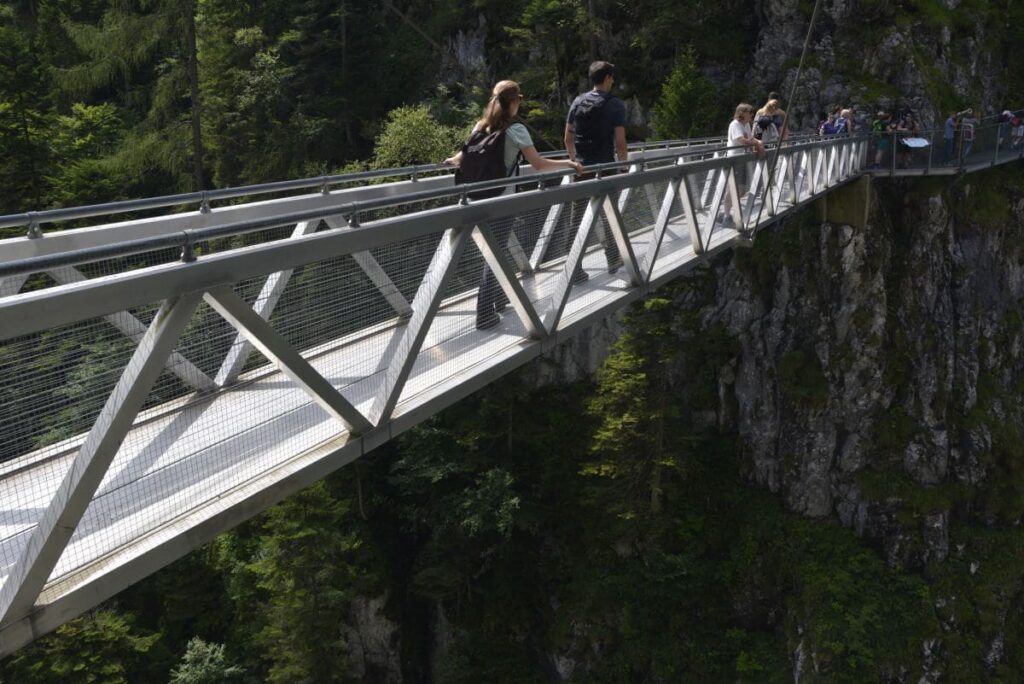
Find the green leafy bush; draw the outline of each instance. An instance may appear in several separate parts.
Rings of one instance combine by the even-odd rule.
[[[382,130],[376,140],[373,165],[376,168],[390,168],[414,165],[440,163],[459,149],[464,141],[463,131],[459,128],[440,124],[430,113],[426,105],[400,107],[390,112]]]
[[[208,643],[197,637],[189,642],[186,652],[178,666],[171,673],[170,684],[229,684],[240,680],[244,673],[243,669],[230,663],[225,655],[225,648],[223,644]]]
[[[661,94],[653,109],[653,120],[656,136],[663,139],[678,139],[708,135],[712,132],[715,111],[715,91],[713,85],[699,71],[694,53],[692,49],[682,53],[669,77],[662,86]]]

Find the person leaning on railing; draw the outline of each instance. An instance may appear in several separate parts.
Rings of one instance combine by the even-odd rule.
[[[469,182],[487,180],[514,175],[518,170],[520,155],[536,170],[541,172],[571,169],[582,174],[582,164],[573,160],[553,160],[540,156],[524,124],[515,121],[523,98],[518,82],[503,80],[496,84],[482,117],[475,126],[468,142],[460,152],[445,160],[446,165],[461,166],[466,161],[467,170],[472,160],[475,173]],[[500,324],[499,312],[507,306],[508,301],[491,270],[485,263],[477,300],[476,328],[484,330]],[[507,241],[511,225],[509,221],[498,221],[494,226],[494,235],[500,245]],[[501,155],[497,170],[491,171],[490,157]]]
[[[728,157],[743,155],[751,150],[759,156],[764,156],[764,144],[753,135],[752,128],[752,121],[755,111],[751,104],[741,103],[734,112],[734,118],[728,129]],[[733,171],[737,186],[737,194],[742,196],[746,192],[747,174],[747,165],[745,161],[734,163]],[[725,216],[722,223],[724,227],[736,227],[731,215],[732,205],[730,193],[726,193],[723,205]]]
[[[961,147],[961,161],[965,163],[971,154],[975,139],[976,128],[981,123],[976,116],[973,109],[966,109],[962,114],[960,121],[961,138],[962,142]]]
[[[769,100],[755,115],[752,127],[754,137],[766,144],[774,143],[781,140],[780,127],[776,122],[776,117],[781,111],[778,100]]]
[[[839,118],[840,122],[838,134],[849,135],[853,133],[856,127],[856,123],[852,108],[843,108],[840,113]]]
[[[916,120],[912,113],[908,111],[902,115],[896,125],[896,136],[899,141],[899,159],[901,168],[908,168],[911,164],[913,156],[913,149],[907,143],[907,139],[917,137],[920,133],[920,129]]]
[[[954,158],[956,130],[957,130],[957,112],[952,111],[944,122],[943,129],[944,153],[943,164],[949,164],[953,162]]]

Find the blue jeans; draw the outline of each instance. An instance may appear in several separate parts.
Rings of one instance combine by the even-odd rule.
[[[955,138],[945,138],[945,153],[944,162],[947,163],[951,162],[953,159],[955,145],[954,144]]]

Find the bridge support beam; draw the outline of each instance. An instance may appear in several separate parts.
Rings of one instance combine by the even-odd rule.
[[[200,294],[192,293],[175,300],[167,300],[157,313],[84,442],[53,498],[35,528],[18,562],[12,567],[0,593],[0,624],[8,623],[29,613],[64,551],[157,378],[199,303]]]
[[[279,333],[227,285],[209,290],[204,296],[206,302],[242,334],[248,338],[249,342],[274,363],[280,370],[300,387],[330,415],[339,420],[351,434],[360,434],[372,428],[370,422],[354,407],[290,345]]]
[[[865,175],[832,192],[822,196],[816,203],[819,219],[830,223],[849,225],[862,230],[867,226],[872,193],[871,176]]]
[[[507,263],[500,253],[499,244],[488,224],[482,222],[473,229],[472,237],[485,261],[497,280],[532,339],[541,339],[547,334],[543,322],[511,267]]]
[[[390,419],[395,408],[444,295],[449,281],[460,259],[471,229],[460,226],[445,231],[437,247],[412,304],[413,313],[405,328],[398,333],[397,345],[386,362],[384,380],[371,409],[371,420],[375,426],[381,427]]]

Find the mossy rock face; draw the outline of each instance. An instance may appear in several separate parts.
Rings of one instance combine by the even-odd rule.
[[[784,395],[792,401],[805,407],[822,408],[827,404],[830,393],[830,386],[819,359],[814,353],[797,350],[786,353],[781,357],[777,368],[779,385]]]

